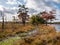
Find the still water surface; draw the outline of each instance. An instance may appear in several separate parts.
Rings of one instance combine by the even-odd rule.
[[[55,27],[56,31],[60,31],[60,24],[51,24]]]

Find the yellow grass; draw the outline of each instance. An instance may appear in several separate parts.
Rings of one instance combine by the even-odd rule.
[[[54,27],[49,25],[47,26],[43,24],[39,24],[38,27],[39,31],[38,29],[39,33],[37,35],[29,37],[29,38],[19,40],[15,41],[14,41],[12,45],[42,45],[46,42],[47,42],[46,45],[60,45],[59,41],[60,42],[60,39],[58,42],[57,40],[59,39],[56,39],[57,35],[59,36],[58,37],[60,36],[57,34],[59,34],[60,34],[60,33],[58,33],[56,33],[56,31]],[[35,26],[31,25],[32,24],[27,24],[24,26],[20,24],[5,24],[5,29],[3,33],[0,33],[1,34],[5,35],[5,36],[13,34],[11,35],[15,35],[17,31],[18,32],[27,32],[31,30],[35,29]],[[0,25],[0,27],[1,27],[1,26]],[[55,43],[55,41],[56,41],[56,42]]]
[[[32,25],[30,24],[28,25],[27,23],[24,27],[22,24],[14,23],[8,23],[6,24],[5,22],[3,33],[2,30],[2,25],[0,23],[0,37],[6,37],[10,35],[16,35],[16,33],[20,32],[18,33],[23,32],[27,32],[36,28]]]
[[[26,38],[27,41],[24,40],[24,39],[22,43],[20,43],[20,44],[23,44],[23,45],[43,45],[46,42],[47,42],[46,45],[60,45],[60,43],[59,43],[60,41],[58,41],[56,40],[56,31],[54,27],[48,25],[49,26],[41,25],[41,24],[38,26],[39,27],[39,32],[40,32],[38,35],[33,36],[29,38]],[[18,43],[17,45],[19,44],[20,41],[18,40],[18,41],[16,41]],[[29,41],[31,41],[30,44]],[[42,33],[42,34],[39,34]],[[56,41],[56,42],[53,42]],[[46,41],[44,42],[44,41]],[[32,41],[31,40],[32,40]],[[28,41],[28,42],[27,41]]]

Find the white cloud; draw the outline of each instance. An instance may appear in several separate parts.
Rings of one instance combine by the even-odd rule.
[[[6,21],[7,20],[8,21],[12,21],[14,15],[15,17],[17,14],[16,9],[19,9],[17,7],[13,7],[11,8],[2,6],[1,4],[0,7],[0,11],[2,11],[4,13]],[[0,17],[0,22],[2,19],[0,15]]]
[[[17,4],[17,0],[7,0],[7,2],[5,3],[12,5]]]
[[[18,8],[16,7],[12,7],[10,8],[6,9],[8,10],[18,10]]]
[[[50,2],[55,1],[59,1],[57,0],[27,0],[26,7],[31,8],[39,12],[42,11],[46,10],[47,11],[51,11],[49,10],[56,9],[57,10],[58,8],[59,7],[54,4],[49,5],[51,4],[47,4],[47,2],[52,1]]]
[[[60,10],[57,9],[56,12],[56,18],[59,19],[60,19]]]
[[[18,1],[16,1],[18,5],[19,4],[22,5],[22,3]]]
[[[13,14],[7,13],[5,13],[5,17],[6,21],[12,21],[13,20],[13,16],[17,16],[18,15],[16,13],[12,15]],[[15,17],[17,18],[19,17]]]
[[[51,1],[58,3],[60,3],[60,0],[45,0],[46,2]]]
[[[37,0],[39,1],[35,0],[27,0],[26,7],[34,9],[39,12],[42,11],[46,10],[49,11],[53,8],[48,6],[47,6],[44,1],[45,0]],[[48,0],[46,0],[46,1],[47,1]]]
[[[12,8],[13,10],[20,9],[18,7],[14,7]]]
[[[0,11],[3,11],[3,7],[4,6],[0,5]]]
[[[34,8],[35,10],[36,6],[35,1],[33,0],[27,0],[26,6],[29,8]]]
[[[24,0],[25,3],[27,0]]]
[[[55,2],[60,3],[60,0],[52,0]]]
[[[23,5],[22,4],[22,3],[17,0],[7,0],[6,4],[14,5],[19,4]],[[27,1],[25,0],[24,0],[25,2]]]

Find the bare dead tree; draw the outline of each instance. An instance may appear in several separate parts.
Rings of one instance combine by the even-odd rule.
[[[2,21],[2,32],[4,29],[4,15],[1,11]]]

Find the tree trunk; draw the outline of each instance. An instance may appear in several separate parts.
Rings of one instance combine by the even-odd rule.
[[[25,27],[25,21],[22,21],[22,22]]]
[[[47,20],[46,22],[46,27],[47,25]]]
[[[2,32],[4,29],[4,15],[2,18]]]
[[[25,27],[25,23],[26,23],[24,18],[22,18],[22,22]]]

